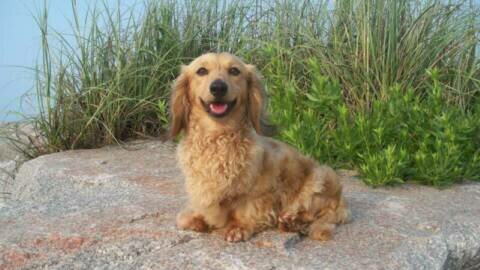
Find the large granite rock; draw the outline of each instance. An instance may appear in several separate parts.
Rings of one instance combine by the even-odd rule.
[[[158,142],[138,142],[125,148],[114,147],[92,150],[71,151],[39,157],[24,164],[16,176],[7,207],[0,209],[0,269],[260,269],[480,269],[480,184],[468,183],[443,190],[413,185],[391,188],[370,189],[353,177],[343,174],[345,194],[353,214],[352,223],[339,227],[332,241],[318,242],[290,233],[270,231],[259,234],[246,243],[227,244],[219,234],[204,234],[176,230],[174,219],[186,199],[182,184],[182,179],[174,158],[174,145]]]

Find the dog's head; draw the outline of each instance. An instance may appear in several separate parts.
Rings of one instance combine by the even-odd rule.
[[[190,114],[196,114],[198,118],[207,117],[218,123],[243,123],[246,118],[259,134],[268,135],[270,126],[265,122],[265,105],[266,99],[259,73],[253,65],[246,64],[236,57],[227,53],[208,53],[197,58],[188,65],[182,67],[180,75],[176,80],[173,87],[170,106],[171,114],[171,136],[174,137],[187,127]]]

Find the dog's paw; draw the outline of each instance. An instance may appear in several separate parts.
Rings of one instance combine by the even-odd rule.
[[[251,234],[247,229],[237,226],[233,226],[228,229],[227,230],[224,236],[225,240],[229,242],[238,242],[247,240],[250,238]]]
[[[188,212],[181,212],[177,217],[176,224],[179,229],[196,231],[197,232],[206,232],[210,229],[209,228],[208,224],[204,221],[203,217],[199,215],[193,215],[192,213]]]
[[[309,230],[309,234],[308,234],[311,239],[322,241],[326,241],[331,239],[332,237],[333,230],[335,229],[335,224],[324,223],[320,223],[316,222],[311,225]]]
[[[286,212],[281,214],[280,214],[278,218],[278,226],[281,231],[290,232],[298,231],[299,227],[300,220],[298,219],[298,215],[293,213]]]

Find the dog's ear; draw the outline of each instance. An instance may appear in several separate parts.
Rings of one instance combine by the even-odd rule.
[[[187,127],[188,116],[190,108],[188,97],[189,81],[188,76],[186,72],[186,66],[182,65],[181,72],[175,81],[173,85],[172,90],[170,101],[170,115],[171,119],[170,134],[171,138],[175,138],[181,131]]]
[[[246,65],[249,73],[248,76],[248,92],[247,113],[250,121],[258,134],[267,136],[271,136],[275,131],[275,127],[267,122],[266,111],[266,106],[267,98],[266,93],[264,89],[261,76],[255,66],[251,65]]]

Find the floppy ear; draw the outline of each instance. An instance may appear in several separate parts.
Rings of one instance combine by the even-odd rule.
[[[170,115],[171,119],[170,134],[171,138],[175,138],[181,131],[187,127],[188,116],[190,108],[188,97],[188,93],[189,83],[187,75],[185,71],[187,66],[182,66],[180,75],[177,78],[173,84],[170,102]]]
[[[248,92],[247,113],[250,121],[258,134],[268,136],[273,135],[275,127],[267,122],[266,111],[266,103],[267,99],[265,90],[262,83],[262,79],[260,74],[257,70],[255,66],[251,65],[246,65],[249,72],[248,83]]]

